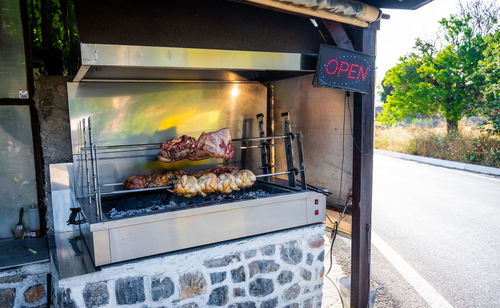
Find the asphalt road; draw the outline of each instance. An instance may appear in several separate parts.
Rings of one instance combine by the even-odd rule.
[[[389,262],[380,262],[372,257],[372,270],[375,278],[389,285],[394,279],[388,276],[398,276],[397,279],[404,278],[413,288],[405,286],[419,304],[413,305],[405,302],[405,291],[395,290],[394,301],[402,304],[397,306],[440,306],[439,301],[429,304],[429,299],[440,297],[454,307],[500,307],[500,178],[444,168],[379,155],[375,155],[374,162],[373,197],[373,231],[390,249],[392,257],[384,254],[388,251],[381,248],[373,241],[375,257],[380,252]],[[388,265],[394,260],[394,256],[403,260],[411,271],[399,271],[397,275],[393,273],[395,267]],[[431,288],[436,293],[430,292],[426,292]],[[426,283],[427,287],[418,288]],[[393,283],[396,287],[402,283]]]

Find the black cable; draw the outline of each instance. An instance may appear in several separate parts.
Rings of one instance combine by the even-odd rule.
[[[330,263],[328,271],[327,270],[326,275],[328,275],[332,268],[333,262],[333,245],[335,241],[338,230],[338,222],[335,222],[334,224],[334,228],[332,228],[332,232],[331,237],[332,237],[329,254],[330,254],[329,259],[330,259]]]
[[[342,140],[342,149],[341,168],[340,181],[339,196],[339,200],[343,199],[342,198],[343,175],[344,172],[343,165],[344,167],[345,147],[345,118],[346,114],[345,113],[347,101],[348,93],[347,91],[344,100],[343,117],[343,121]]]

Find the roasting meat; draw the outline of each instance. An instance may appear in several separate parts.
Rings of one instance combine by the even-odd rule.
[[[194,160],[201,160],[209,158],[221,158],[225,160],[233,158],[234,152],[231,145],[232,139],[229,129],[224,128],[217,131],[208,133],[203,132],[197,140],[195,138],[184,135],[178,138],[165,141],[162,142],[161,149],[157,160],[168,163],[183,159]]]
[[[202,133],[198,139],[197,144],[196,155],[197,159],[214,158],[221,158],[225,160],[228,160],[232,158],[234,154],[234,152],[231,145],[232,141],[232,137],[230,132],[228,128],[224,128],[214,132],[206,133]]]
[[[232,192],[232,191],[236,191],[239,190],[238,186],[236,183],[236,179],[232,174],[228,173],[224,173],[224,174],[219,175],[217,179],[217,191],[220,193],[224,194],[228,194]]]
[[[211,169],[199,171],[192,174],[191,175],[196,177],[199,178],[204,175],[211,173],[216,174],[214,175],[218,176],[224,173],[229,173],[233,174],[237,172],[239,169],[238,167],[232,166],[219,166]]]
[[[132,176],[128,178],[123,181],[123,185],[125,188],[130,190],[148,188],[161,187],[170,185],[181,176],[187,174],[183,171],[170,171],[163,174],[146,175]]]
[[[198,181],[200,188],[202,196],[204,197],[208,194],[209,194],[213,193],[217,191],[217,176],[213,173],[208,173],[198,178]]]
[[[192,176],[183,175],[180,179],[178,179],[174,186],[174,191],[177,195],[181,195],[188,198],[195,196],[198,194],[202,194],[200,188],[198,181],[199,180]]]
[[[236,172],[234,175],[236,180],[236,184],[237,184],[239,188],[247,188],[253,186],[254,182],[256,181],[256,177],[254,173],[251,171],[247,169]]]
[[[183,159],[189,159],[189,157],[194,157],[196,153],[197,142],[195,138],[183,135],[181,137],[174,139],[167,140],[162,142],[161,149],[159,154],[158,159],[163,162],[174,162]]]

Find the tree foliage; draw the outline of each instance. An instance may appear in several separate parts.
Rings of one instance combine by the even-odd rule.
[[[486,124],[489,124],[489,131],[496,134],[500,134],[500,87],[499,83],[500,77],[500,32],[496,31],[495,33],[486,37],[487,46],[483,53],[483,59],[479,63],[477,74],[484,81],[481,86],[481,91],[484,103],[479,108],[481,114],[487,117]]]
[[[457,129],[459,120],[465,115],[477,114],[477,107],[482,98],[479,85],[482,81],[482,76],[475,74],[479,61],[483,59],[483,51],[485,47],[483,36],[473,31],[470,17],[464,17],[452,16],[440,22],[445,34],[447,45],[439,50],[434,44],[417,39],[413,52],[401,58],[398,64],[386,73],[384,87],[392,86],[393,90],[387,96],[382,116],[377,119],[384,123],[391,123],[401,120],[406,117],[429,116],[438,112],[444,116],[447,121],[449,132]]]
[[[27,0],[28,19],[30,28],[33,57],[33,65],[38,68],[42,74],[58,75],[62,74],[75,75],[79,61],[79,44],[78,31],[76,22],[75,9],[73,0]]]

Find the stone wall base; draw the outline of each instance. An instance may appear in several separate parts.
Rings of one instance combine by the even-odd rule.
[[[270,307],[309,308],[321,306],[324,269],[323,265],[324,255],[323,236],[325,228],[323,223],[278,232],[166,254],[141,260],[103,267],[101,271],[86,275],[57,281],[57,307],[114,307],[124,305],[131,307],[178,307],[187,308],[220,306],[237,308],[256,307],[266,308]]]
[[[49,273],[49,262],[44,263],[36,264],[18,267],[10,270],[0,271],[0,308],[23,307],[47,307],[47,276]]]

